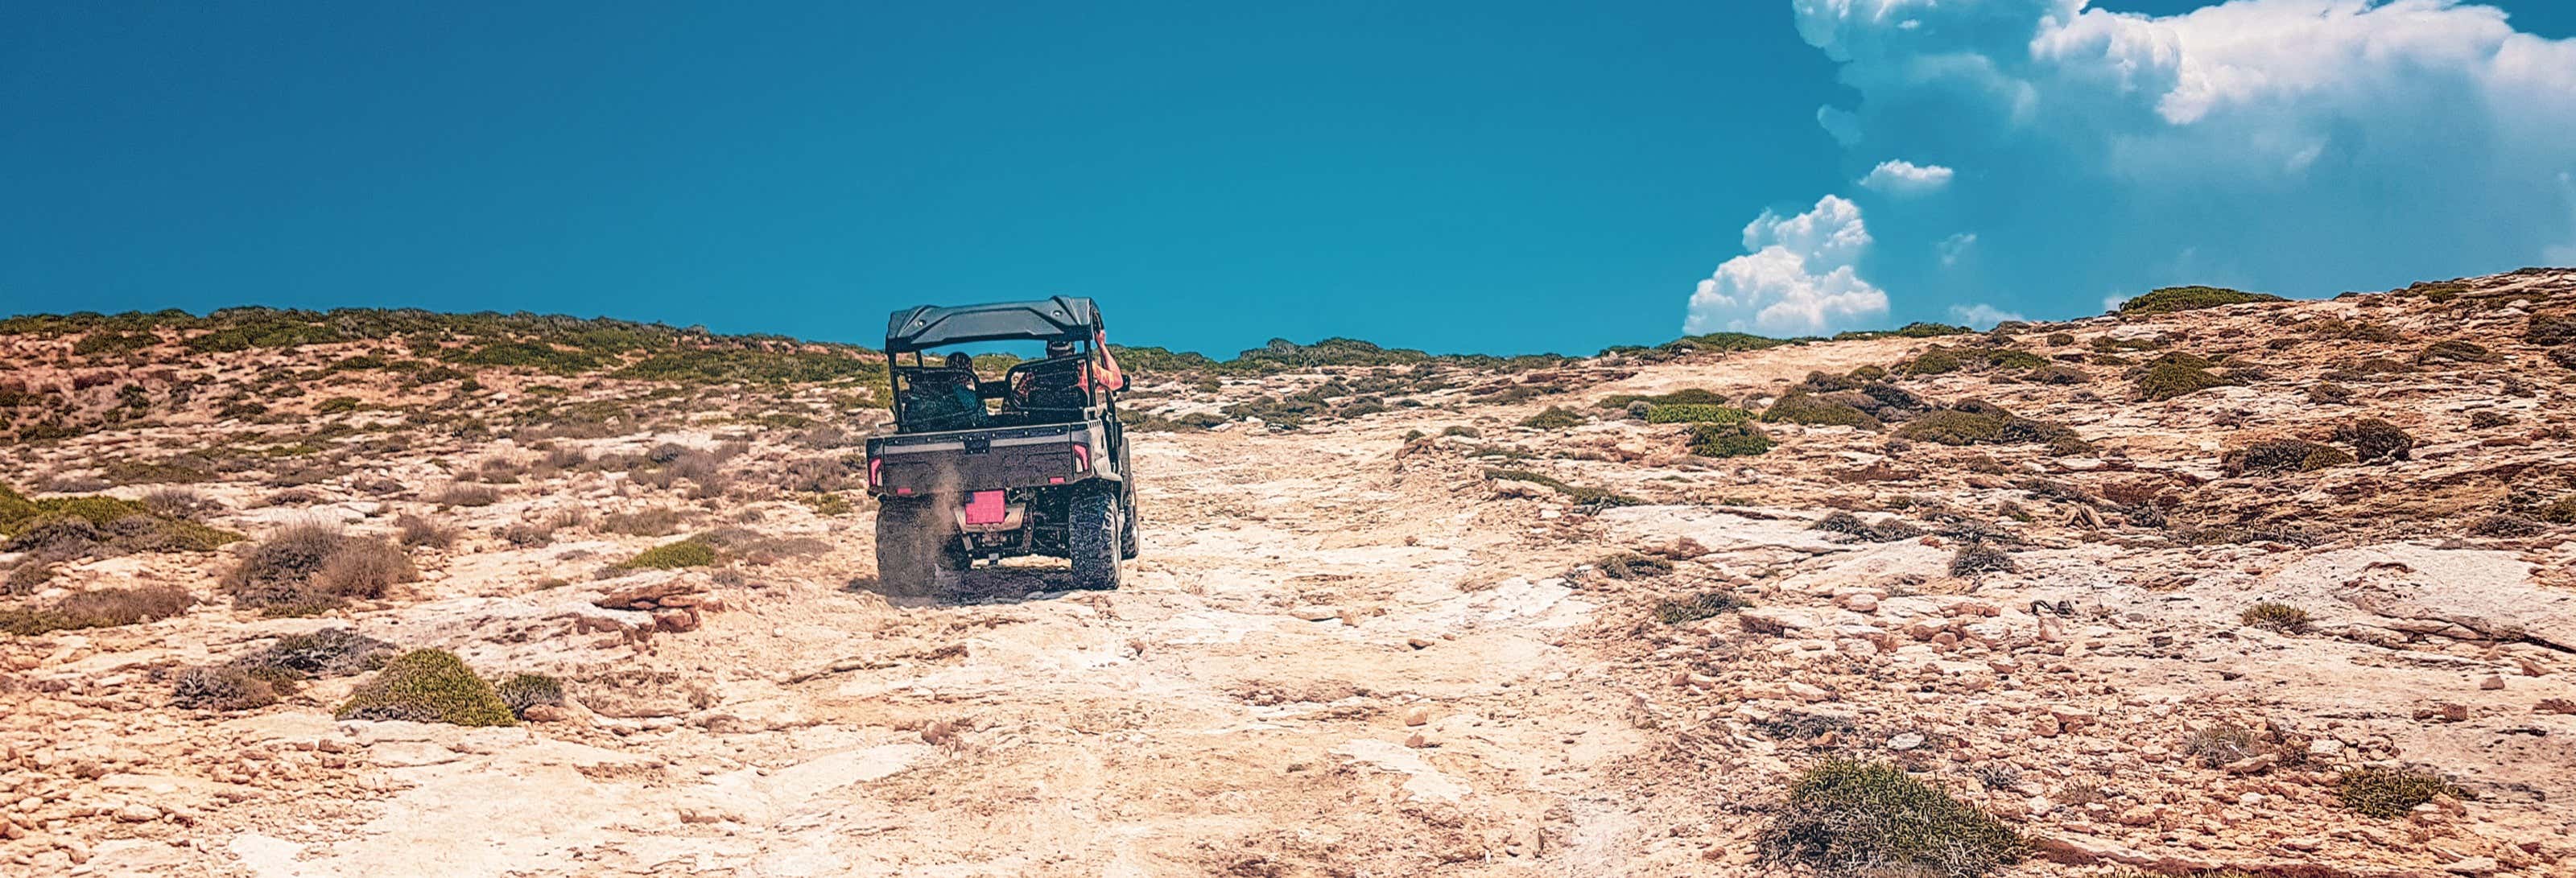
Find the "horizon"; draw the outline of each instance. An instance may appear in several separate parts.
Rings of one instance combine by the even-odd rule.
[[[1867,0],[1853,4],[1642,5],[1575,19],[1537,5],[1380,9],[1345,5],[1218,15],[1180,5],[981,13],[824,7],[753,15],[681,6],[418,13],[386,8],[18,10],[0,48],[0,109],[29,123],[0,144],[16,198],[0,214],[0,313],[360,307],[585,315],[869,346],[882,314],[910,305],[1089,294],[1111,311],[1121,342],[1227,357],[1274,339],[1350,338],[1435,353],[1584,352],[1719,330],[1792,337],[1907,325],[2085,317],[2152,288],[2204,283],[2306,299],[2576,260],[2576,79],[2576,9],[2549,3],[2075,2],[1941,6]],[[1928,73],[1936,59],[1974,60],[1982,74]],[[2270,47],[2218,39],[2242,31],[2282,34]]]

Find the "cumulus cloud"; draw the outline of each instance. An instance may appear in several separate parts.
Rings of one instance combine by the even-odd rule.
[[[1698,334],[1724,330],[1788,336],[1817,334],[1879,320],[1889,311],[1886,292],[1858,276],[1856,264],[1872,242],[1858,205],[1840,196],[1826,195],[1809,211],[1785,217],[1767,209],[1744,228],[1742,238],[1746,254],[1725,261],[1709,279],[1702,280],[1690,300],[1684,332]]]
[[[2576,189],[2560,182],[2576,165],[2576,42],[2518,33],[2499,9],[2449,0],[2240,0],[2167,17],[2096,9],[2086,0],[1791,0],[1798,33],[1840,65],[1838,78],[1858,99],[1819,109],[1816,120],[1856,156],[1931,155],[1980,168],[1978,182],[1933,202],[1870,204],[1891,236],[1909,229],[1925,237],[1892,243],[1871,265],[1872,277],[1900,291],[1931,283],[1943,273],[1945,250],[1929,245],[1940,226],[1977,228],[1987,288],[2003,290],[2002,306],[2045,311],[2070,289],[2136,290],[2212,279],[2181,272],[2216,264],[2243,284],[2290,294],[2327,294],[2576,258]]]
[[[1918,165],[1902,160],[1888,160],[1880,163],[1857,182],[1865,188],[1897,195],[1923,194],[1941,189],[1949,183],[1954,175],[1953,169],[1938,165]]]
[[[1978,329],[1988,329],[2002,322],[2026,320],[2020,313],[2000,309],[1986,303],[1976,303],[1967,305],[1952,305],[1948,309],[1954,323]]]

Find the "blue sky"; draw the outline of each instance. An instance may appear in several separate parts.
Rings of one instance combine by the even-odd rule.
[[[2576,45],[2576,9],[2557,3],[2363,5],[2355,0],[2261,0],[2176,19],[2198,4],[2056,0],[1769,0],[1603,6],[1515,3],[901,5],[415,4],[11,4],[0,18],[0,312],[349,305],[567,312],[866,342],[894,307],[1063,293],[1101,297],[1118,339],[1226,354],[1270,339],[1345,335],[1431,350],[1581,352],[1720,327],[1782,332],[2098,312],[2106,299],[2167,283],[2217,282],[2308,296],[2576,258]],[[2273,32],[2277,51],[2221,36]]]

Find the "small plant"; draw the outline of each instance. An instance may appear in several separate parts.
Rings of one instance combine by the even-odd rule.
[[[2546,347],[2576,342],[2576,314],[2533,314],[2522,340],[2534,346]]]
[[[1728,402],[1727,396],[1711,390],[1699,388],[1687,388],[1659,395],[1615,394],[1594,402],[1596,408],[1611,410],[1622,410],[1637,402],[1644,402],[1651,406],[1670,405],[1719,405]]]
[[[499,501],[500,493],[494,488],[484,485],[456,483],[424,498],[435,505],[461,507],[483,507],[493,505]]]
[[[1967,577],[1992,572],[2011,572],[2017,569],[2010,553],[1982,542],[1971,542],[1962,545],[1956,550],[1948,568],[1952,576]]]
[[[1893,518],[1881,524],[1871,524],[1849,512],[1839,511],[1827,515],[1811,526],[1816,530],[1852,535],[1871,542],[1891,542],[1919,537],[1924,533],[1922,529]]]
[[[1520,422],[1520,426],[1530,428],[1552,430],[1569,428],[1586,422],[1586,416],[1560,406],[1550,406],[1549,408]]]
[[[665,507],[651,507],[632,512],[612,513],[601,518],[598,527],[601,532],[642,536],[666,536],[677,532],[681,529],[684,515],[679,510]]]
[[[442,650],[424,649],[406,653],[390,661],[377,676],[356,688],[334,714],[337,719],[438,722],[464,726],[505,726],[515,724],[516,718],[490,684],[472,672],[457,655]]]
[[[2318,404],[2337,405],[2349,403],[2353,396],[2353,392],[2350,388],[2330,382],[2320,382],[2310,387],[2307,396],[2310,402]]]
[[[2225,379],[2189,362],[2168,357],[2148,364],[2135,378],[2134,383],[2138,398],[2143,401],[2164,401],[2228,383]]]
[[[2205,767],[2214,769],[2258,755],[2262,748],[2262,741],[2255,733],[2241,726],[2220,722],[2197,729],[2184,743],[2182,751]]]
[[[239,667],[217,666],[185,668],[172,677],[174,704],[179,707],[229,712],[254,709],[276,703],[279,695],[272,684]]]
[[[2337,425],[2333,437],[2334,441],[2352,446],[2354,457],[2366,464],[2408,460],[2416,441],[2412,435],[2386,421],[2375,418],[2363,418]]]
[[[415,514],[405,513],[397,517],[396,522],[399,543],[404,546],[444,549],[452,548],[459,535],[457,529]]]
[[[537,706],[562,706],[566,702],[561,682],[554,677],[519,672],[493,687],[496,693],[515,718],[525,719],[529,708]]]
[[[357,634],[349,628],[326,628],[310,634],[293,634],[281,636],[267,648],[235,660],[232,664],[265,678],[299,679],[350,675],[379,667],[395,646],[385,641]]]
[[[1443,428],[1440,435],[1447,437],[1481,438],[1481,432],[1476,427],[1460,425],[1453,425]]]
[[[2304,610],[2291,605],[2274,602],[2258,602],[2240,613],[2240,619],[2244,624],[2287,634],[2304,633],[2311,625],[2310,615]]]
[[[391,584],[418,580],[418,573],[402,550],[381,538],[353,538],[328,525],[307,522],[287,526],[252,549],[241,563],[225,575],[222,583],[241,607],[258,609],[269,615],[310,615],[339,606],[346,597],[381,598]]]
[[[1806,771],[1792,786],[1775,819],[1759,839],[1764,859],[1776,864],[1802,864],[1828,874],[1927,874],[1955,878],[1979,878],[2022,859],[2028,846],[2012,829],[1979,809],[1950,797],[1947,793],[1890,765],[1833,760]]]
[[[2568,495],[2541,507],[2537,511],[2537,517],[2541,521],[2553,524],[2576,524],[2576,495]]]
[[[1675,567],[1671,561],[1638,553],[1621,551],[1593,560],[1592,565],[1604,575],[1613,579],[1624,580],[1663,576],[1671,573]]]
[[[1701,592],[1685,598],[1659,601],[1654,610],[1655,619],[1665,624],[1676,625],[1711,618],[1727,612],[1744,608],[1747,604],[1732,592],[1719,590]]]
[[[706,566],[716,563],[718,556],[715,547],[695,538],[659,545],[644,551],[618,566],[628,569],[673,569]]]
[[[1687,448],[1691,454],[1707,457],[1729,457],[1765,454],[1775,444],[1766,434],[1751,424],[1740,423],[1705,423],[1692,425],[1688,435]]]
[[[2278,296],[2205,286],[2181,286],[2160,288],[2120,303],[2115,312],[2123,316],[2141,316],[2256,302],[2286,301]]]
[[[2465,792],[2435,775],[2406,768],[2359,768],[2344,772],[2336,782],[2337,796],[2346,807],[2365,815],[2384,819],[2403,816],[2417,806],[2429,802],[2437,796],[2467,797]]]
[[[2092,447],[2070,429],[2058,424],[2020,417],[2001,407],[1981,400],[1967,399],[1914,418],[1896,432],[1900,438],[1957,446],[1988,444],[2046,444],[2055,453],[2080,453]]]

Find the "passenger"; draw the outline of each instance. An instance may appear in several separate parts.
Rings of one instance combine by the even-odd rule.
[[[978,428],[990,424],[970,356],[962,352],[948,354],[942,370],[927,370],[911,373],[910,419],[917,429],[929,431]]]
[[[1020,411],[1077,411],[1089,404],[1084,385],[1087,369],[1074,355],[1073,344],[1068,341],[1048,341],[1045,347],[1046,359],[1021,367],[1012,378],[1010,397],[1013,408]]]

